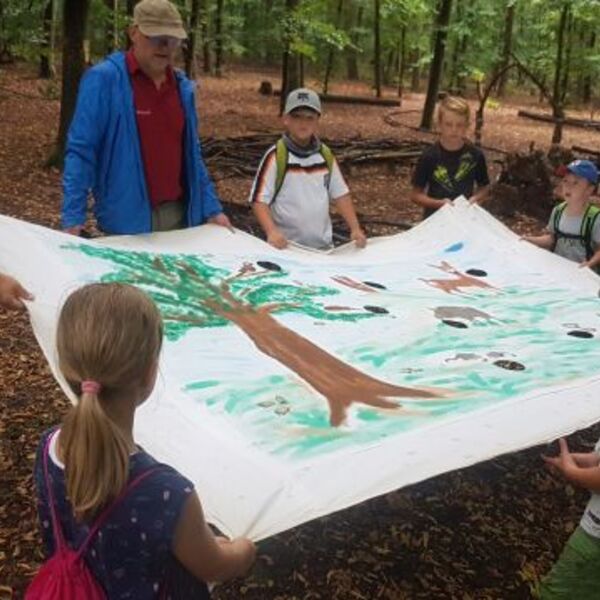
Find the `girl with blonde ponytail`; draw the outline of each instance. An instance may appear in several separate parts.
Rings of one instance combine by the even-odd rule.
[[[44,434],[37,455],[35,470],[39,513],[46,550],[50,556],[57,544],[49,498],[53,498],[58,524],[69,547],[76,549],[85,544],[84,560],[108,598],[135,598],[139,600],[159,598],[209,598],[206,581],[222,580],[245,574],[255,558],[255,546],[247,539],[228,540],[214,536],[205,521],[200,502],[191,482],[172,468],[158,462],[134,443],[133,431],[135,410],[151,393],[155,383],[162,340],[162,324],[159,312],[149,297],[135,287],[119,284],[92,284],[79,289],[68,298],[61,311],[57,331],[57,347],[59,368],[78,399],[60,426]],[[98,522],[103,523],[88,541],[86,537]]]

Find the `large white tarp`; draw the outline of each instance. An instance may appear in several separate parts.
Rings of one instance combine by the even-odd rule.
[[[157,389],[136,415],[136,439],[158,459],[172,465],[194,481],[209,518],[226,533],[261,539],[309,520],[431,476],[552,439],[600,420],[600,321],[599,278],[590,271],[525,243],[483,210],[460,199],[407,233],[371,241],[364,251],[347,246],[325,255],[296,248],[279,251],[248,235],[213,226],[168,233],[87,241],[6,217],[0,217],[0,270],[14,275],[37,296],[29,308],[33,330],[59,382],[53,341],[58,312],[68,293],[88,281],[121,281],[134,283],[151,294],[163,312],[167,332]]]

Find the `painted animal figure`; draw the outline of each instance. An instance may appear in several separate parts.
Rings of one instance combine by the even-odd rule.
[[[480,279],[461,272],[446,261],[442,261],[439,265],[428,265],[432,267],[454,276],[455,277],[444,279],[424,279],[420,278],[420,280],[433,287],[449,294],[455,293],[461,293],[461,288],[466,288],[470,287],[488,289],[497,289]]]

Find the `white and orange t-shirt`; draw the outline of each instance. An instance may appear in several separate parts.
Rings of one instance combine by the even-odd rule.
[[[261,202],[270,206],[273,221],[287,239],[298,244],[319,249],[329,248],[332,244],[332,226],[329,211],[329,204],[347,194],[349,190],[335,159],[330,173],[326,162],[319,150],[305,157],[294,154],[293,150],[288,150],[288,165],[281,189],[273,201],[277,176],[276,145],[267,151],[260,164],[250,195],[250,203]]]

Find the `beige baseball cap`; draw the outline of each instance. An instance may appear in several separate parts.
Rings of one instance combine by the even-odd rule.
[[[137,26],[143,34],[150,37],[159,36],[167,36],[179,39],[186,39],[187,37],[180,14],[176,6],[167,0],[143,0],[134,6],[133,25]]]
[[[320,98],[316,92],[308,88],[298,88],[289,93],[286,100],[284,112],[286,115],[299,108],[309,108],[321,115],[322,112]]]

